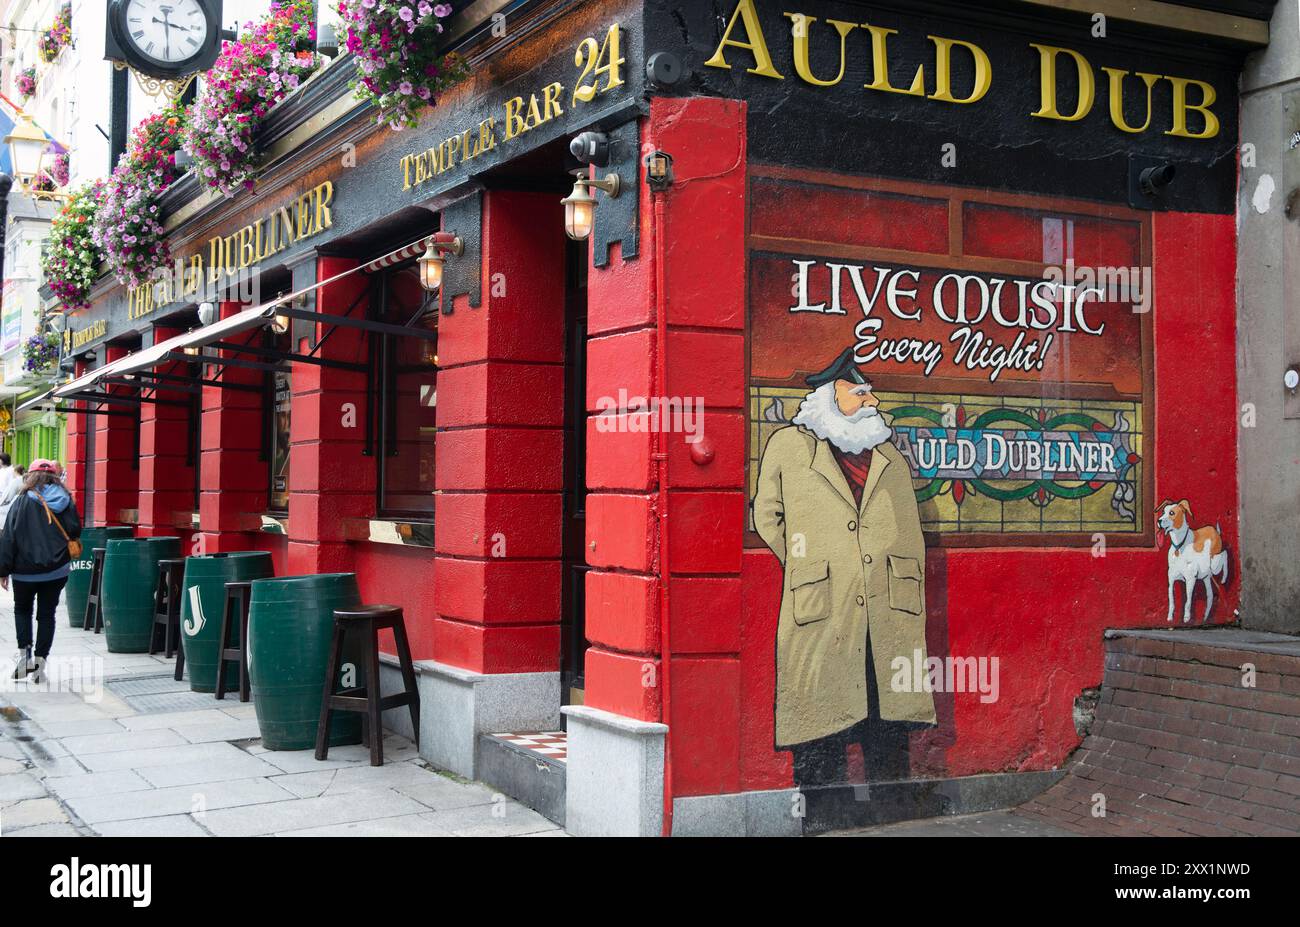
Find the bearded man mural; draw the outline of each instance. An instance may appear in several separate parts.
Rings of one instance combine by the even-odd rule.
[[[772,434],[763,452],[754,504],[756,530],[784,567],[784,582],[776,641],[775,746],[793,751],[795,781],[801,786],[847,781],[847,746],[860,742],[868,780],[897,779],[909,775],[908,730],[935,723],[934,698],[926,691],[895,691],[891,686],[891,660],[925,654],[924,540],[909,465],[889,440],[892,432],[871,387],[855,365],[850,347],[825,370],[806,379],[811,388],[792,423]]]

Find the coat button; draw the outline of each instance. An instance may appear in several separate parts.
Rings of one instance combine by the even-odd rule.
[[[872,564],[872,557],[868,554],[864,554],[863,559],[864,564]]]
[[[854,531],[857,529],[857,525],[856,521],[850,521],[847,526],[849,531]]]
[[[865,605],[865,597],[859,594],[856,598],[857,605],[861,606]]]

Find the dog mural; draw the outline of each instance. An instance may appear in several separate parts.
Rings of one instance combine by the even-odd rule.
[[[1188,499],[1175,502],[1167,499],[1156,509],[1157,523],[1170,542],[1168,553],[1168,608],[1167,621],[1174,621],[1175,599],[1175,585],[1180,581],[1184,584],[1183,623],[1191,622],[1195,584],[1200,580],[1206,593],[1206,603],[1202,624],[1209,620],[1214,601],[1214,582],[1224,585],[1228,583],[1229,551],[1223,541],[1218,525],[1195,528],[1191,526],[1192,513]]]

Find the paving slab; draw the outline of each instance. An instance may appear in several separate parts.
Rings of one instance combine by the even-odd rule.
[[[117,770],[107,772],[91,773],[69,776],[50,776],[43,780],[44,788],[65,800],[90,796],[108,795],[153,789],[155,787],[133,770]]]
[[[182,745],[190,742],[174,731],[164,729],[143,731],[121,731],[109,734],[97,734],[64,738],[59,741],[70,753],[79,757],[91,755],[129,751],[137,753],[154,748]]]
[[[498,799],[500,793],[480,783],[462,782],[434,772],[428,780],[395,785],[395,789],[436,811],[452,810],[472,806],[490,804]]]
[[[0,805],[6,805],[10,803],[28,799],[41,798],[46,796],[46,790],[39,779],[27,772],[18,772],[0,776]]]
[[[219,741],[240,741],[260,738],[260,731],[256,721],[252,719],[237,719],[222,715],[225,720],[174,726],[171,730],[193,744]]]
[[[56,800],[45,797],[16,802],[5,806],[0,811],[0,832],[7,833],[25,827],[50,823],[67,822],[69,818]]]
[[[141,766],[136,769],[139,775],[157,788],[274,776],[280,774],[280,770],[260,758],[239,752],[216,759],[155,766]]]
[[[40,726],[45,735],[51,738],[57,739],[89,735],[122,733],[129,729],[117,720],[109,718],[66,721],[49,721],[41,722]]]
[[[420,813],[372,820],[330,825],[282,832],[274,835],[281,837],[449,837],[454,835],[440,827],[425,813]]]
[[[426,806],[394,791],[384,789],[280,802],[252,808],[232,808],[209,811],[203,820],[204,825],[216,836],[260,836],[329,825],[357,822],[424,812]]]
[[[214,702],[214,707],[206,709],[175,712],[163,712],[137,715],[120,719],[120,725],[131,730],[174,729],[181,726],[203,724],[222,723],[230,721],[231,717],[219,708],[220,703]]]
[[[445,811],[430,812],[427,817],[430,822],[456,836],[479,836],[484,837],[515,836],[555,829],[555,823],[534,811],[502,797],[489,805],[473,805]]]
[[[82,835],[73,824],[66,822],[54,822],[25,827],[12,831],[7,831],[2,835],[6,838],[31,837],[77,837]]]
[[[196,744],[184,743],[180,745],[141,750],[94,754],[78,757],[89,771],[109,771],[119,769],[145,769],[156,766],[209,762],[214,762],[245,754],[236,747],[226,743]]]
[[[99,823],[145,818],[181,815],[202,812],[210,816],[214,810],[295,800],[294,796],[265,779],[247,779],[226,782],[208,783],[198,787],[179,787],[68,799],[67,805],[86,824],[96,827]]]
[[[170,815],[166,816],[99,823],[92,828],[100,836],[111,837],[207,837],[208,833],[188,815]]]

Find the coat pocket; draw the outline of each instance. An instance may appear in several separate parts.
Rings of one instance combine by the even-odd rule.
[[[790,567],[790,584],[793,601],[792,615],[796,624],[804,625],[820,621],[830,617],[830,596],[829,565],[827,561],[820,560],[806,563],[800,563]]]
[[[887,559],[888,563],[888,592],[890,607],[895,610],[917,615],[923,613],[922,582],[920,563],[917,559],[889,555]]]

